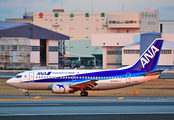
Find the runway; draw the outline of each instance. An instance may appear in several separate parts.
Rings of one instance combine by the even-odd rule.
[[[92,96],[82,97],[78,95],[32,95],[28,96],[20,95],[0,95],[0,110],[0,119],[20,119],[31,120],[40,119],[45,120],[49,119],[70,120],[94,120],[98,119],[103,120],[114,120],[116,119],[121,120],[130,119],[128,120],[151,119],[163,119],[168,120],[174,119],[174,96]],[[6,79],[16,75],[16,73],[0,73],[0,79]],[[174,74],[165,74],[163,79],[170,79],[174,78]],[[124,100],[119,100],[118,97],[124,97]],[[9,99],[11,101],[5,101]]]
[[[89,115],[91,120],[92,119],[99,119],[97,118],[104,119],[108,118],[111,119],[133,119],[137,118],[137,115],[142,118],[152,118],[169,119],[174,118],[174,100],[60,100],[56,101],[52,100],[54,101],[0,101],[0,118],[19,118],[22,116],[27,118],[31,118],[31,115],[34,119],[39,117],[44,118],[56,118],[57,116],[57,120],[60,116],[64,119],[68,117],[68,119],[74,119],[74,117],[80,119],[85,118],[85,117],[89,119]],[[131,118],[129,117],[132,116]]]
[[[71,100],[118,100],[118,97],[123,97],[125,101],[126,100],[160,100],[158,99],[163,100],[171,100],[173,99],[174,101],[174,96],[87,96],[83,97],[78,95],[32,95],[28,96],[22,95],[0,95],[0,99],[2,98],[13,99],[17,98],[18,99],[23,98],[25,99],[32,98],[34,99],[33,100],[37,100],[39,99],[35,99],[34,98],[39,97],[44,99],[45,98],[52,99],[52,100],[56,99],[56,100],[60,99]]]

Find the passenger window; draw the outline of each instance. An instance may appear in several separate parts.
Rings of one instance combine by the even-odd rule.
[[[43,76],[40,77],[43,78]]]

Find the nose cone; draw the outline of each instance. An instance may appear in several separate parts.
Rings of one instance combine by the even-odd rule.
[[[14,80],[10,79],[5,82],[9,85],[12,85],[13,82],[12,81]]]

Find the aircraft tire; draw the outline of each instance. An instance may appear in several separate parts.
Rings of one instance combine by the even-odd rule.
[[[29,96],[29,93],[27,92],[25,92],[25,96]]]
[[[88,96],[88,92],[84,91],[82,93],[81,91],[81,96]]]

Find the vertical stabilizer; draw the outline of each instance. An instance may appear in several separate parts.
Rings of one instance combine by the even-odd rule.
[[[145,51],[140,57],[135,64],[134,64],[128,69],[132,70],[145,71],[152,71],[156,70],[156,69],[158,62],[159,58],[163,43],[164,40],[162,38],[158,38],[153,41],[153,42]]]

